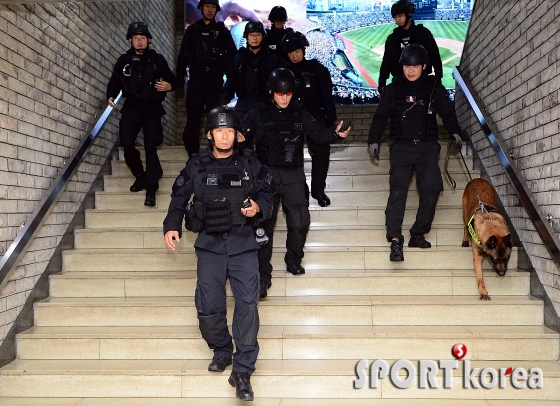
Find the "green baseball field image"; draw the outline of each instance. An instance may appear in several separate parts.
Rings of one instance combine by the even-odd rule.
[[[369,86],[375,86],[378,79],[386,39],[396,26],[393,22],[387,24],[365,27],[338,34],[344,41],[347,47],[346,54],[355,66],[364,85]],[[470,21],[417,21],[416,24],[422,24],[431,31],[439,48],[444,70],[443,85],[448,88],[456,87],[452,72],[452,68],[459,65],[464,42]]]

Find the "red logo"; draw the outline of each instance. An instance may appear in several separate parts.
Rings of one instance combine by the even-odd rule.
[[[461,343],[455,344],[452,349],[452,353],[454,357],[458,360],[462,359],[466,356],[467,352],[467,348],[464,344]]]

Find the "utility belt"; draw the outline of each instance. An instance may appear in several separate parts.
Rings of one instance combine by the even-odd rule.
[[[133,97],[146,101],[150,100],[154,100],[162,102],[165,98],[167,91],[158,91],[155,87],[156,82],[163,79],[158,79],[157,81],[151,82],[147,84],[141,85],[127,85],[124,89],[126,93],[128,98]]]
[[[190,65],[189,68],[189,72],[192,74],[223,74],[223,69],[219,67],[219,65],[214,66],[214,64],[196,64],[194,65]]]
[[[398,141],[410,145],[416,145],[422,142],[432,141],[433,140],[421,139],[405,139],[399,138]]]

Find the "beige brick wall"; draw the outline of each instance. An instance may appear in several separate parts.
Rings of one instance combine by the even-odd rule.
[[[165,56],[172,70],[175,66],[175,2],[171,0],[156,1],[141,1],[38,3],[0,5],[0,253],[3,255],[35,207],[83,136],[90,131],[96,119],[106,106],[105,94],[106,86],[116,59],[127,50],[126,31],[131,21],[147,21],[154,37],[152,47]],[[35,283],[44,270],[86,193],[90,188],[117,137],[119,115],[111,119],[81,164],[35,240],[0,294],[0,345],[11,327]],[[167,96],[164,124],[166,144],[174,144],[176,137],[175,95]]]
[[[498,2],[494,0],[477,0],[468,33],[460,69],[466,71],[487,112],[495,123],[496,131],[514,157],[513,161],[544,214],[551,214],[555,219],[556,232],[560,230],[560,148],[559,124],[560,120],[559,90],[560,86],[560,67],[558,47],[560,43],[560,3],[556,1],[526,0]],[[509,183],[508,178],[500,164],[461,92],[457,93],[457,108],[461,124],[471,134],[474,144],[511,220],[556,311],[560,315],[560,270],[553,262]]]

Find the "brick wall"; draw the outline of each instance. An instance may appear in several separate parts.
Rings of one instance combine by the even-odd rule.
[[[503,140],[517,167],[544,214],[550,214],[555,218],[554,228],[560,232],[560,148],[559,126],[560,120],[559,90],[560,86],[560,65],[558,52],[560,23],[560,3],[556,0],[526,0],[498,2],[494,0],[477,0],[474,9],[460,68],[466,72],[480,98],[487,113],[495,124],[498,137]],[[552,302],[557,316],[560,312],[560,270],[553,262],[520,203],[503,169],[462,94],[457,92],[457,109],[461,124],[471,136],[482,163],[495,187],[544,288]]]
[[[147,21],[154,37],[152,48],[165,55],[173,71],[175,66],[175,2],[168,1],[141,1],[38,3],[0,5],[0,254],[3,255],[56,176],[66,159],[71,155],[83,136],[90,131],[97,118],[106,106],[105,91],[114,64],[119,55],[127,51],[126,30],[131,21]],[[117,137],[119,114],[109,122],[81,164],[32,245],[0,294],[0,345],[6,336],[32,289],[48,263],[69,224],[91,186]],[[165,107],[168,113],[164,120],[165,144],[174,144],[176,139],[175,95],[167,96]]]

